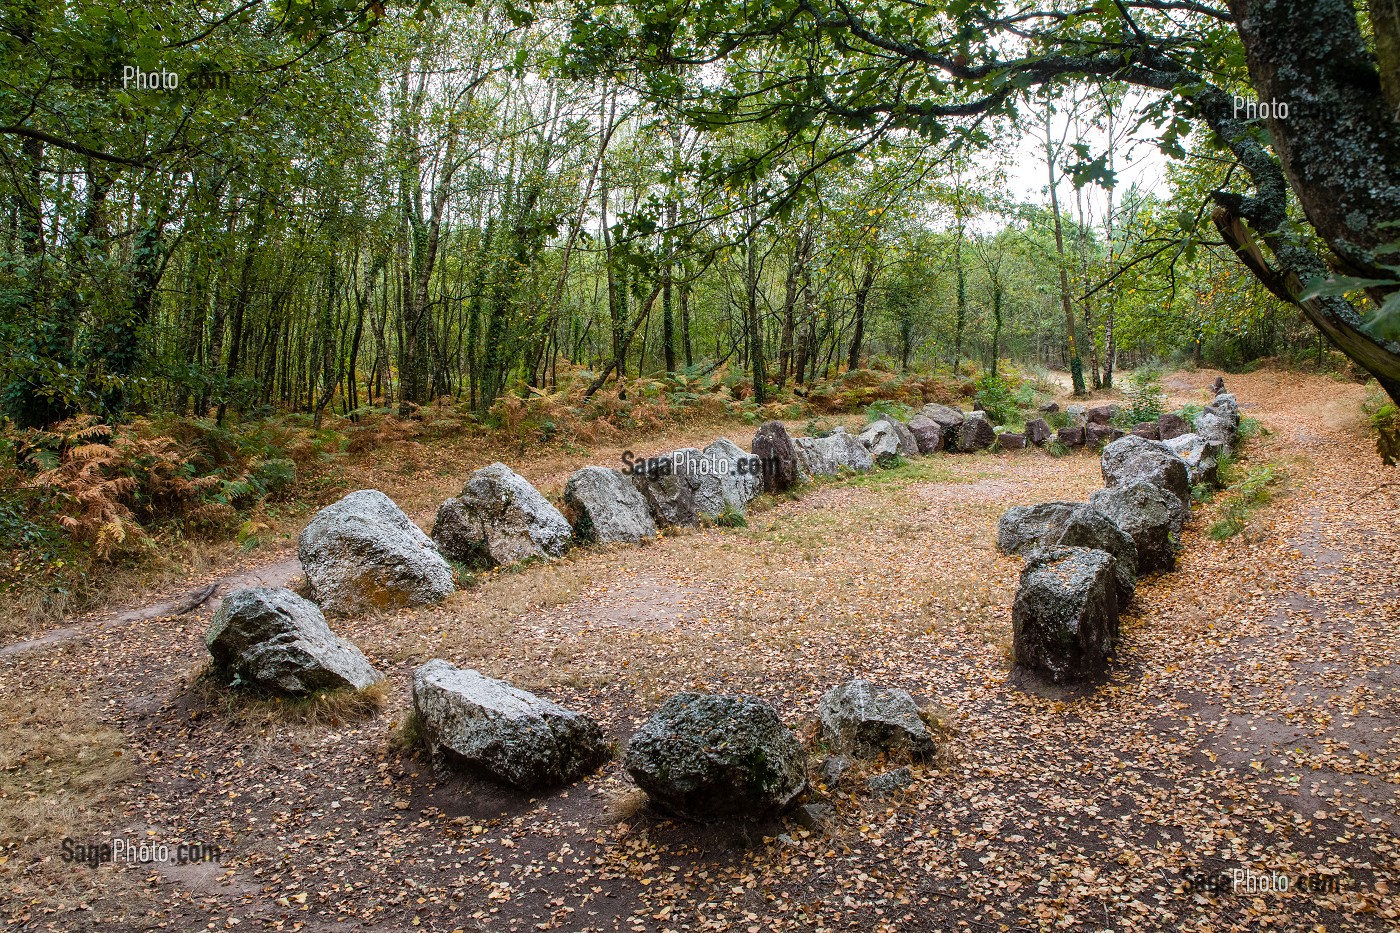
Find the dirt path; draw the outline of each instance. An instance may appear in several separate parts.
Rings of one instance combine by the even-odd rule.
[[[1273,431],[1250,447],[1250,460],[1278,462],[1291,474],[1287,491],[1240,536],[1219,544],[1204,536],[1210,509],[1193,521],[1178,572],[1142,584],[1111,681],[1092,694],[1043,696],[1021,690],[1009,670],[1009,607],[1020,563],[993,550],[995,520],[1008,505],[1085,495],[1100,482],[1094,458],[1017,455],[927,458],[898,470],[824,487],[753,517],[749,528],[672,535],[644,548],[581,552],[558,564],[496,575],[434,609],[354,620],[342,626],[399,685],[378,718],[297,726],[244,714],[191,683],[210,609],[133,620],[0,658],[0,706],[28,726],[1,736],[0,789],[7,838],[22,819],[31,839],[0,864],[0,916],[28,929],[191,929],[239,923],[255,929],[602,930],[1393,930],[1397,922],[1396,776],[1400,769],[1395,657],[1400,536],[1396,498],[1365,491],[1397,477],[1379,467],[1358,427],[1359,389],[1321,379],[1263,373],[1229,380],[1248,410]],[[652,817],[615,762],[569,790],[526,800],[462,778],[443,783],[393,743],[410,669],[436,655],[504,677],[595,715],[622,741],[662,697],[686,687],[749,692],[774,701],[796,729],[809,730],[821,691],[854,674],[902,686],[939,708],[951,731],[945,758],[896,799],[872,798],[856,783],[831,797],[839,815],[830,832],[810,833],[786,819],[753,829],[697,828]],[[89,842],[124,834],[219,843],[224,862],[169,871],[63,865],[58,840],[75,825]],[[1336,893],[1183,894],[1184,877],[1239,869],[1336,878]]]

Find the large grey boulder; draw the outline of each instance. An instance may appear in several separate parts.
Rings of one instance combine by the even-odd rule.
[[[967,414],[957,430],[957,450],[961,452],[972,452],[990,448],[996,442],[996,432],[984,412],[974,411]]]
[[[917,439],[909,426],[895,416],[886,414],[883,418],[895,432],[899,441],[899,451],[901,456],[908,457],[918,456],[920,452]]]
[[[796,735],[786,727],[770,704],[751,696],[684,693],[669,698],[629,741],[624,760],[625,769],[658,809],[679,817],[700,821],[759,817],[786,807],[806,786],[805,754]]]
[[[1192,484],[1207,483],[1214,485],[1218,482],[1218,460],[1219,448],[1214,445],[1209,445],[1194,432],[1177,436],[1163,442],[1179,456],[1188,467]]]
[[[572,529],[563,515],[526,480],[498,461],[474,472],[458,497],[446,500],[439,508],[432,537],[444,555],[471,567],[487,568],[529,559],[545,559],[560,557],[572,544]]]
[[[796,448],[781,421],[769,421],[761,426],[755,436],[751,445],[752,454],[760,461],[763,490],[771,494],[782,493],[799,483],[799,471]]]
[[[1127,436],[1112,442],[1103,449],[1101,460],[1101,470],[1106,486],[1110,487],[1130,485],[1139,482],[1147,482],[1169,492],[1177,498],[1189,519],[1191,503],[1191,483],[1190,470],[1186,462],[1167,444],[1134,436]]]
[[[1173,570],[1175,564],[1175,547],[1176,529],[1173,519],[1173,507],[1177,501],[1173,495],[1147,483],[1138,483],[1133,485],[1097,490],[1089,498],[1090,507],[1104,515],[1132,539],[1137,551],[1138,573]]]
[[[316,513],[299,537],[298,554],[313,598],[328,613],[336,615],[437,603],[454,592],[453,571],[433,542],[383,493],[377,490],[358,490]]]
[[[631,482],[618,470],[597,466],[587,466],[574,473],[566,483],[563,495],[564,503],[573,515],[575,533],[581,540],[600,543],[626,542],[635,543],[656,535],[657,529],[646,500]]]
[[[908,428],[914,437],[916,446],[920,454],[930,454],[943,450],[944,438],[942,426],[930,418],[922,414],[917,414],[908,422]]]
[[[206,633],[206,645],[218,670],[225,676],[233,676],[237,683],[301,697],[318,691],[341,689],[362,690],[384,679],[355,645],[331,632],[318,606],[285,588],[248,588],[235,591],[225,596]]]
[[[793,443],[797,449],[799,463],[805,476],[837,476],[844,470],[856,472],[868,472],[874,468],[874,461],[869,452],[855,437],[838,428],[829,436],[818,438],[796,438]]]
[[[1194,431],[1204,442],[1221,450],[1231,450],[1236,441],[1237,428],[1234,423],[1214,412],[1207,410],[1197,415],[1194,420]]]
[[[647,503],[657,525],[694,527],[699,525],[699,515],[696,508],[693,489],[687,479],[669,470],[650,472],[643,470],[632,473],[632,481]]]
[[[438,763],[473,770],[517,789],[529,790],[569,783],[600,765],[610,753],[601,728],[591,718],[470,669],[460,669],[443,660],[434,659],[416,669],[413,676],[413,700],[425,743]]]
[[[831,750],[839,753],[868,758],[889,754],[917,759],[928,759],[936,753],[936,745],[911,695],[906,691],[896,688],[878,686],[865,679],[857,679],[832,688],[820,699],[819,712],[823,737]]]
[[[1023,568],[1013,608],[1013,653],[1017,664],[1040,673],[1058,683],[1071,682],[1102,672],[1117,640],[1119,622],[1113,571],[1114,558],[1105,552],[1088,548],[1060,547],[1036,554]]]
[[[1160,440],[1160,431],[1158,422],[1153,420],[1136,423],[1130,432],[1134,436],[1154,441]]]
[[[872,458],[878,465],[885,467],[896,465],[902,455],[899,436],[889,420],[879,420],[868,426],[859,437],[860,442],[869,451]]]
[[[671,453],[677,475],[685,478],[692,488],[695,506],[698,513],[713,520],[728,510],[744,513],[748,505],[762,490],[762,464],[756,456],[744,451],[731,441],[721,438],[709,445],[703,452],[690,447]]]
[[[1113,568],[1117,603],[1120,608],[1125,607],[1134,595],[1138,570],[1137,550],[1132,538],[1104,515],[1084,503],[1052,502],[1033,506],[1014,507],[1004,514],[998,525],[998,547],[1005,553],[1031,557],[1040,552],[1061,546],[1087,548],[1105,551],[1115,558]]]
[[[1070,513],[1080,507],[1081,503],[1066,501],[1053,501],[1033,505],[1012,507],[1003,514],[998,523],[997,546],[1003,553],[1023,556],[1052,544],[1056,541]]]

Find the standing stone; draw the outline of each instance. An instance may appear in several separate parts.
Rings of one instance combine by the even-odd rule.
[[[957,433],[965,419],[965,414],[959,409],[955,407],[933,403],[929,403],[922,408],[920,413],[941,426],[943,433],[943,449],[950,451],[957,450]]]
[[[958,438],[957,449],[961,452],[971,452],[990,448],[996,442],[996,434],[994,429],[984,412],[974,411],[967,415],[958,430]]]
[[[918,456],[920,452],[918,446],[917,440],[909,426],[893,415],[885,415],[884,420],[888,422],[898,437],[900,454],[906,458]]]
[[[634,543],[656,535],[657,529],[646,500],[631,482],[617,470],[599,466],[587,466],[574,473],[566,483],[563,495],[565,505],[572,512],[575,533],[580,540],[601,543],[623,542]]]
[[[413,676],[413,700],[426,744],[438,762],[481,772],[508,786],[527,791],[569,783],[599,766],[608,756],[608,747],[601,729],[591,718],[470,669],[460,669],[443,660],[432,660],[416,669]]]
[[[889,467],[897,464],[901,455],[901,446],[898,434],[891,423],[885,419],[875,422],[866,428],[859,437],[860,442],[867,448],[875,462],[882,467]]]
[[[910,420],[908,427],[914,437],[919,453],[924,454],[930,454],[940,451],[943,447],[943,427],[923,414],[917,414]]]
[[[1042,447],[1052,439],[1052,432],[1047,422],[1041,418],[1037,418],[1025,424],[1026,438],[1037,447]]]
[[[1108,425],[1117,412],[1117,406],[1113,405],[1106,405],[1087,409],[1085,413],[1086,420],[1089,424]]]
[[[868,472],[874,468],[874,462],[868,450],[853,436],[839,428],[830,435],[819,438],[794,438],[800,465],[805,475],[814,476],[837,476],[844,470],[856,472]]]
[[[1218,480],[1218,464],[1217,457],[1220,451],[1218,447],[1206,444],[1197,434],[1187,433],[1162,442],[1180,456],[1190,472],[1191,483],[1206,483],[1215,484]]]
[[[774,420],[763,424],[757,432],[751,445],[753,456],[759,459],[764,492],[771,494],[781,493],[795,486],[799,480],[797,454],[796,449],[782,422]]]
[[[703,452],[690,448],[676,451],[671,454],[677,475],[684,477],[692,487],[696,509],[700,514],[714,520],[726,511],[745,513],[749,502],[758,495],[762,488],[762,464],[757,457],[744,451],[728,439],[721,438],[709,445]]]
[[[353,492],[317,513],[299,536],[298,553],[313,598],[329,613],[336,615],[423,605],[440,601],[454,592],[453,571],[432,541],[382,491],[366,489]]]
[[[1104,671],[1117,638],[1119,622],[1111,555],[1103,551],[1074,547],[1060,547],[1035,555],[1023,569],[1013,608],[1013,654],[1018,665],[1045,675],[1058,683],[1077,681]]]
[[[1056,542],[1070,513],[1080,507],[1080,503],[1068,501],[1053,501],[1044,503],[1009,508],[999,519],[997,533],[997,548],[1004,553],[1027,556],[1034,551]]]
[[[1101,461],[1101,470],[1106,486],[1110,487],[1131,485],[1138,482],[1145,482],[1154,485],[1175,496],[1186,513],[1184,520],[1189,518],[1191,503],[1191,482],[1189,466],[1168,444],[1130,436],[1113,442],[1104,448]]]
[[[1091,448],[1099,448],[1111,442],[1117,437],[1122,436],[1121,431],[1109,425],[1090,421],[1084,428],[1085,436],[1085,445]]]
[[[206,645],[220,674],[234,677],[238,683],[295,696],[304,696],[318,691],[339,689],[364,690],[383,679],[356,646],[332,633],[317,605],[284,588],[248,588],[235,591],[224,598],[206,634]]]
[[[1165,413],[1158,418],[1158,432],[1160,440],[1165,441],[1184,435],[1191,431],[1191,424],[1180,415],[1175,413]]]
[[[694,491],[686,479],[669,471],[652,474],[643,470],[632,474],[632,482],[646,501],[657,524],[668,526],[695,527],[699,525],[699,516],[695,504]]]
[[[1089,506],[1101,513],[1132,538],[1137,551],[1139,573],[1173,570],[1175,566],[1175,535],[1173,506],[1177,501],[1172,494],[1146,482],[1098,490],[1090,495]]]
[[[1160,440],[1160,435],[1159,426],[1157,421],[1144,421],[1133,426],[1131,435],[1149,440]]]
[[[1057,443],[1069,448],[1082,447],[1085,443],[1085,428],[1081,427],[1065,427],[1058,430],[1055,437]]]
[[[1059,546],[1091,548],[1107,552],[1115,558],[1113,569],[1119,608],[1125,607],[1134,596],[1138,566],[1137,552],[1133,539],[1107,518],[1087,505],[1070,502],[1051,502],[1037,505],[1014,507],[1003,514],[998,526],[997,546],[1004,553],[1030,557],[1039,552]]]
[[[475,471],[458,497],[447,500],[440,506],[431,536],[445,556],[471,567],[487,568],[528,559],[546,559],[560,557],[572,543],[572,529],[562,514],[527,481],[499,461]]]
[[[1197,415],[1194,421],[1194,432],[1206,443],[1226,451],[1230,450],[1235,443],[1237,434],[1236,426],[1225,418],[1211,411],[1207,410]]]
[[[857,679],[832,688],[820,699],[819,710],[823,738],[833,751],[858,757],[873,758],[889,753],[913,759],[928,759],[936,753],[936,745],[911,695],[902,689],[877,686],[866,679]]]
[[[806,786],[805,754],[797,737],[784,725],[772,705],[751,696],[684,693],[669,698],[629,741],[623,766],[659,809],[682,818],[700,821],[759,817],[786,807]]]

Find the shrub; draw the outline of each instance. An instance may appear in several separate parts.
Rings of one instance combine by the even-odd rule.
[[[1125,404],[1119,415],[1124,424],[1129,426],[1148,421],[1156,421],[1165,411],[1166,396],[1160,383],[1160,373],[1154,369],[1144,367],[1133,372],[1124,391]]]
[[[1400,409],[1374,382],[1368,389],[1368,395],[1363,407],[1371,426],[1376,433],[1375,441],[1377,452],[1387,466],[1394,466],[1400,463]]]
[[[1249,470],[1243,479],[1229,488],[1227,498],[1222,508],[1221,515],[1208,529],[1208,535],[1218,541],[1223,541],[1241,532],[1254,512],[1272,499],[1271,487],[1281,476],[1271,465],[1262,465]]]
[[[1019,411],[1016,398],[1004,377],[987,374],[978,379],[976,385],[975,401],[979,404],[993,423],[1003,424],[1015,418]]]

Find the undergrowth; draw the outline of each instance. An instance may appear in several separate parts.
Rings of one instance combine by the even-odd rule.
[[[1271,465],[1266,464],[1250,468],[1241,479],[1231,484],[1226,490],[1219,517],[1206,531],[1213,540],[1222,541],[1238,534],[1244,530],[1253,514],[1272,499],[1271,487],[1282,478],[1282,472]]]

